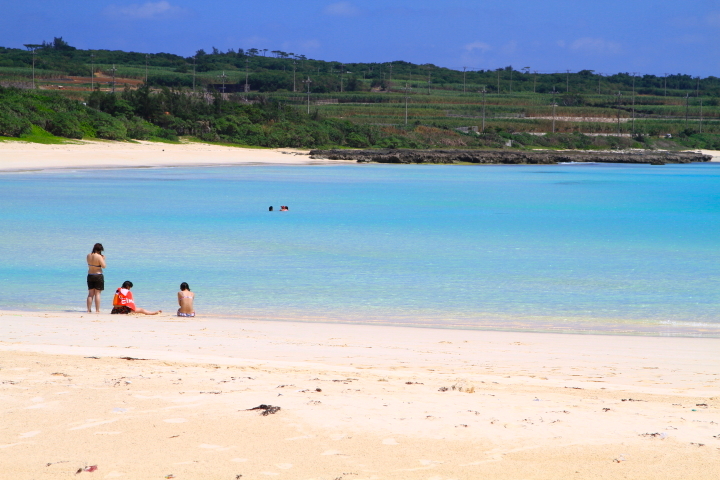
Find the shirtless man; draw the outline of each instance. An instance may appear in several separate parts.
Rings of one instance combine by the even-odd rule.
[[[104,248],[101,243],[96,243],[91,253],[87,255],[88,275],[87,274],[88,295],[86,300],[88,314],[92,311],[91,307],[94,299],[96,309],[96,313],[100,313],[101,293],[104,289],[104,279],[103,270],[106,266],[105,258],[103,254]]]

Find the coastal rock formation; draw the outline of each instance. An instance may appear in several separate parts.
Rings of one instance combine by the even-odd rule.
[[[662,165],[672,163],[706,162],[711,160],[712,156],[691,152],[640,152],[576,151],[532,151],[488,150],[412,150],[399,149],[395,150],[314,150],[310,152],[311,158],[318,158],[334,160],[354,160],[360,163],[366,162],[387,163],[400,163],[404,164],[417,163],[449,164],[458,163],[496,164],[554,164],[568,162],[625,163]]]

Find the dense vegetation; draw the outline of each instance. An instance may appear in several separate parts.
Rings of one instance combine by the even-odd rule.
[[[603,76],[588,70],[575,73],[541,74],[512,68],[467,72],[405,62],[346,64],[311,59],[290,53],[255,49],[221,52],[199,50],[193,57],[100,50],[77,50],[59,37],[50,42],[27,46],[28,50],[0,48],[0,136],[34,136],[46,142],[50,134],[68,138],[139,139],[174,140],[183,135],[203,140],[270,147],[325,147],[330,146],[410,148],[457,147],[463,148],[504,147],[511,139],[513,147],[586,148],[679,148],[720,148],[720,80],[714,77],[701,79],[679,74],[666,77],[621,75]],[[481,129],[482,136],[471,132],[473,128]],[[673,140],[659,138],[671,133]],[[23,89],[1,87],[13,84]]]

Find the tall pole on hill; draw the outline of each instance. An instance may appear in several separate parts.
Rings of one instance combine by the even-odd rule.
[[[536,85],[537,75],[538,71],[536,69],[534,72],[534,80],[533,93],[536,93]]]
[[[667,73],[665,73],[664,82],[664,96],[667,96]]]
[[[553,87],[552,95],[553,93],[552,102],[552,133],[555,133],[556,111],[556,107],[555,96],[557,93],[555,87]]]
[[[699,101],[700,102],[699,105],[700,109],[699,110],[700,115],[699,122],[699,133],[702,133],[702,125],[703,117],[702,102],[702,98],[700,98]]]
[[[408,123],[408,93],[410,89],[407,82],[406,81],[404,90],[405,92],[405,125],[409,124]]]
[[[196,56],[193,56],[193,93],[195,92],[196,82]]]
[[[509,90],[509,94],[512,94],[512,85],[513,73],[513,69],[511,65],[510,75]]]
[[[632,132],[634,135],[635,131],[635,77],[637,73],[638,72],[633,72],[632,96]]]
[[[689,93],[686,93],[686,105],[685,124],[685,125],[687,129],[688,122],[689,104]]]
[[[148,80],[148,62],[149,56],[147,53],[145,56],[145,64],[146,62],[145,69],[145,84],[147,84]]]
[[[246,93],[249,92],[249,82],[248,84],[249,78],[249,60],[250,59],[246,58],[246,79],[245,83],[244,90]]]
[[[619,137],[620,135],[620,100],[622,95],[619,91],[617,94],[617,131]]]
[[[37,88],[36,87],[35,78],[35,65],[36,51],[34,48],[32,51],[32,77],[33,89]]]
[[[464,66],[463,69],[463,93],[466,93],[466,71],[467,67]]]
[[[340,79],[340,92],[342,93],[344,90],[344,74],[345,70],[344,63],[341,64]]]
[[[482,112],[482,126],[481,133],[484,133],[485,128],[486,108],[486,89],[483,85],[482,96],[483,107]]]
[[[91,91],[94,91],[94,59],[95,55],[93,54],[90,55],[91,59]]]
[[[296,92],[296,67],[297,63],[296,60],[293,60],[293,92]]]
[[[427,82],[428,86],[428,95],[430,95],[431,81],[431,68],[428,64],[427,70],[428,68],[428,78]]]
[[[497,93],[500,94],[500,70],[498,70],[497,73]]]
[[[310,85],[312,82],[308,75],[307,80],[303,80],[303,81],[307,86],[307,113],[309,116],[310,112]]]
[[[225,91],[225,81],[227,77],[227,76],[224,71],[223,71],[221,75],[217,76],[222,79],[222,93],[224,97]]]
[[[111,70],[112,72],[112,92],[114,95],[115,91],[115,87],[116,83],[115,80],[116,68],[114,63],[113,66]]]
[[[566,79],[566,93],[569,93],[569,76],[570,70],[567,70]]]

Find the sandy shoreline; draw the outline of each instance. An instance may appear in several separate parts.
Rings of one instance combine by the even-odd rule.
[[[294,149],[260,149],[231,147],[199,143],[170,144],[143,141],[131,142],[91,141],[80,141],[72,144],[50,145],[13,141],[0,141],[0,172],[61,169],[90,168],[129,168],[236,165],[257,165],[264,164],[287,165],[354,164],[354,161],[311,159],[306,151]],[[713,163],[720,161],[720,151],[702,150],[703,154],[711,155]]]
[[[294,149],[262,149],[231,147],[199,143],[170,144],[142,141],[135,142],[79,141],[75,144],[50,145],[11,141],[0,142],[0,171],[15,171],[84,168],[131,168],[236,165],[270,164],[283,165],[299,165],[353,163],[349,162],[310,159],[307,152]]]
[[[0,312],[0,459],[4,478],[73,478],[77,469],[97,465],[97,471],[79,473],[90,478],[155,478],[220,479],[224,478],[351,479],[398,479],[715,478],[720,468],[720,374],[720,339],[572,335],[420,329],[395,327],[226,320],[221,317],[121,317],[101,314]],[[265,416],[250,408],[263,404],[282,407],[277,413]]]

